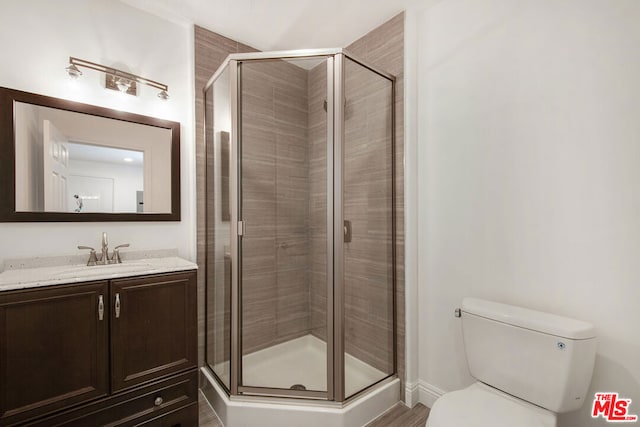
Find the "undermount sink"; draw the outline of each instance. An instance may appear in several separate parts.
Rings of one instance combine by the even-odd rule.
[[[61,279],[67,278],[86,277],[101,275],[129,273],[151,270],[153,268],[151,264],[147,262],[130,262],[132,263],[114,264],[91,266],[78,266],[66,267],[55,273],[51,276]]]

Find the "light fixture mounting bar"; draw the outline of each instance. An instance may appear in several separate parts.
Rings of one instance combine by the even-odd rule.
[[[168,85],[137,75],[93,62],[73,57],[69,57],[69,63],[78,67],[82,67],[102,72],[108,75],[111,75],[117,78],[122,78],[133,82],[145,84],[165,92],[168,91]]]

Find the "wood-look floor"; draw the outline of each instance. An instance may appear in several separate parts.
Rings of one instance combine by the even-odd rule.
[[[400,402],[392,408],[373,421],[366,425],[366,427],[424,427],[429,411],[425,406],[419,403],[412,410]],[[199,393],[199,426],[204,427],[224,427],[201,393]]]
[[[199,392],[199,426],[204,427],[224,427],[223,425],[212,408],[208,403],[201,392]]]
[[[414,408],[409,408],[402,403],[398,403],[392,408],[365,426],[368,427],[424,427],[430,410],[419,402]]]

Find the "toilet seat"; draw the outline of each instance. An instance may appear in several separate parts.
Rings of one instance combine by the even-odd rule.
[[[425,427],[511,427],[515,426],[522,427],[556,427],[556,415],[550,411],[516,398],[482,383],[477,382],[465,389],[447,393],[438,399],[431,410]]]

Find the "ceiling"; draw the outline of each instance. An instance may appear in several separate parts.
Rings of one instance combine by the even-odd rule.
[[[142,167],[143,163],[143,152],[139,151],[127,150],[110,147],[71,142],[68,143],[69,155],[69,160],[79,160],[90,161],[100,163],[111,163],[126,166],[131,166]],[[125,162],[125,158],[131,159]]]
[[[193,23],[260,50],[276,50],[344,47],[376,27],[402,11],[416,0],[121,0],[122,2],[162,17],[180,22]]]

